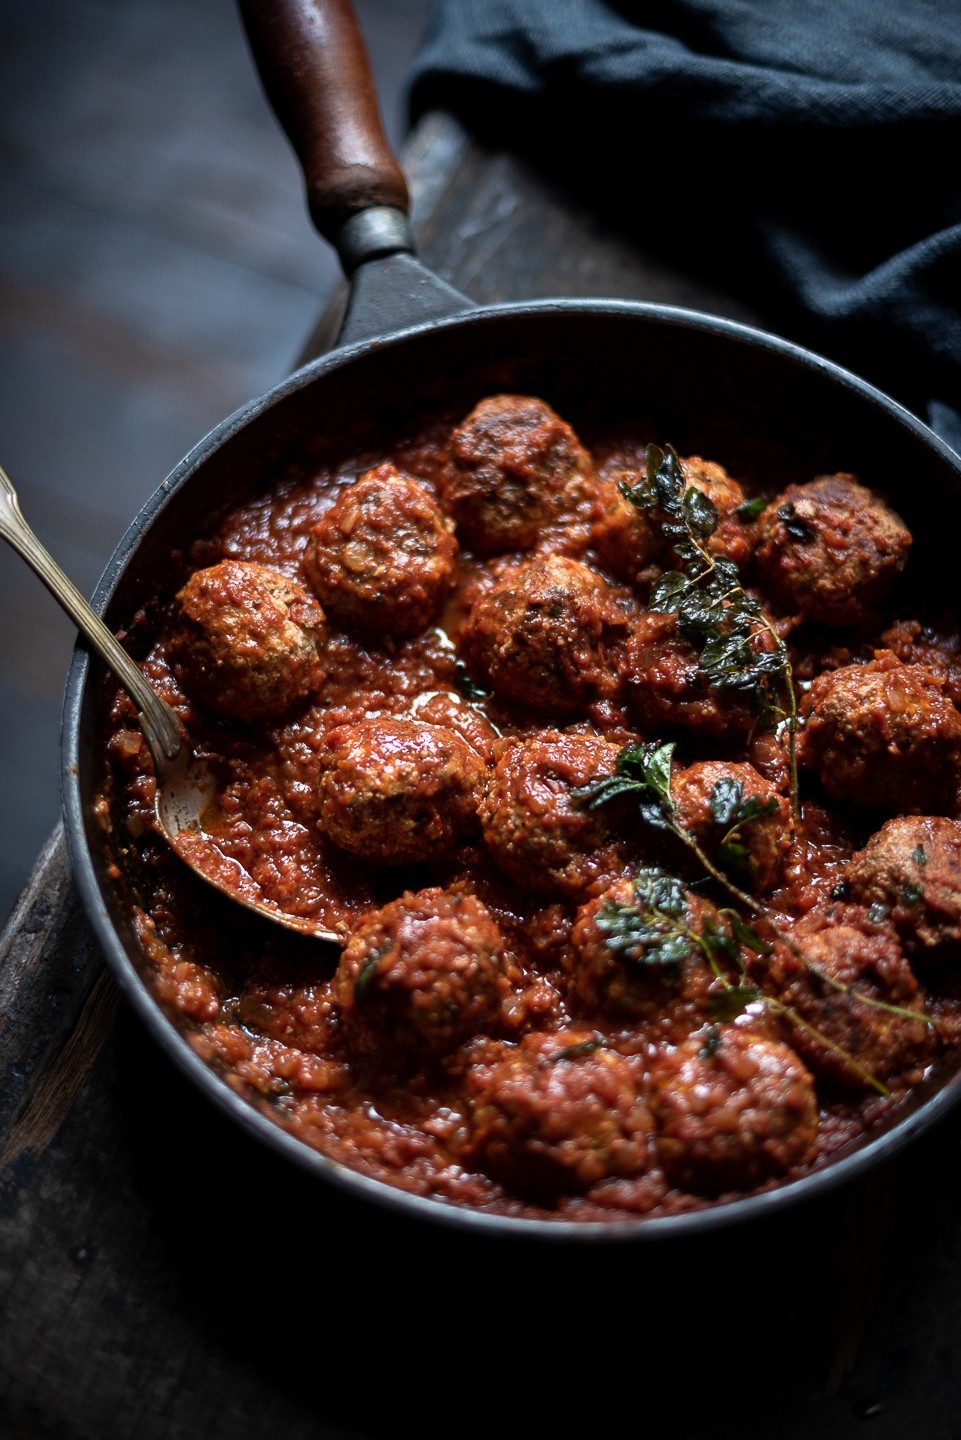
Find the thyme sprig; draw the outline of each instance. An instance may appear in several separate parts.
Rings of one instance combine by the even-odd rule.
[[[672,964],[692,955],[695,943],[700,946],[724,988],[712,998],[708,1010],[711,1020],[731,1020],[757,1000],[790,1020],[838,1056],[862,1082],[886,1097],[892,1092],[846,1051],[803,1018],[794,1008],[748,983],[744,949],[761,958],[772,951],[772,942],[730,906],[717,912],[727,928],[706,924],[700,934],[678,920],[686,906],[683,883],[660,870],[643,870],[637,905],[612,904],[607,944],[617,955],[628,952],[633,935],[638,943],[649,933],[656,945],[651,963],[668,963],[663,958],[658,962],[657,950],[670,955],[669,942],[682,946]],[[635,795],[642,820],[656,828],[668,830],[695,854],[706,873],[763,923],[763,929],[787,947],[811,975],[831,988],[871,1008],[928,1025],[936,1023],[929,1016],[873,998],[828,975],[809,962],[791,935],[782,929],[764,905],[746,892],[708,856],[694,836],[680,823],[670,785],[674,743],[653,741],[623,748],[615,762],[615,773],[576,791],[576,803],[594,810],[616,797]],[[733,818],[735,831],[770,809],[734,787],[715,786],[710,797],[712,815]],[[732,983],[718,962],[724,958],[735,966],[739,979]]]
[[[767,913],[762,905],[733,881],[704,850],[698,841],[678,820],[676,806],[671,790],[671,768],[675,742],[651,741],[623,748],[616,759],[614,775],[595,781],[576,792],[576,802],[588,809],[596,809],[619,796],[630,795],[638,799],[640,817],[654,828],[667,829],[695,855],[703,869],[752,913],[763,916]],[[733,828],[738,829],[756,815],[747,815]],[[738,800],[734,814],[743,802]],[[725,810],[731,797],[727,796]]]
[[[739,692],[748,699],[760,726],[773,729],[783,723],[787,731],[790,762],[792,818],[795,824],[799,814],[797,759],[798,707],[789,652],[757,600],[745,591],[736,562],[711,552],[708,542],[720,524],[717,508],[706,493],[687,482],[680,459],[672,447],[647,446],[645,476],[638,485],[620,484],[621,493],[634,507],[648,513],[671,543],[678,568],[665,572],[652,588],[648,608],[661,613],[676,613],[679,632],[695,647],[700,671],[709,685],[719,690]],[[746,520],[754,515],[749,501],[744,507]]]
[[[609,901],[598,911],[597,922],[608,948],[625,963],[643,968],[673,970],[700,951],[718,979],[728,988],[733,988],[723,962],[741,963],[736,928],[729,923],[733,915],[738,929],[744,924],[733,911],[718,912],[728,920],[728,928],[706,919],[699,930],[692,925],[688,892],[681,880],[658,867],[640,869],[632,877],[634,896],[631,902]]]

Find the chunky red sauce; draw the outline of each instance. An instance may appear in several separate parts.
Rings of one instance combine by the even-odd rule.
[[[684,486],[710,498],[715,518],[703,551],[732,565],[765,613],[748,640],[754,660],[785,638],[801,709],[798,813],[793,820],[787,725],[761,713],[751,692],[712,683],[675,611],[655,607],[658,581],[680,563],[663,512],[631,502],[648,484],[644,434],[592,435],[588,449],[542,401],[501,396],[471,413],[435,418],[391,451],[292,465],[194,545],[151,633],[145,672],[223,779],[215,830],[219,850],[278,907],[351,937],[344,951],[287,933],[232,906],[184,869],[154,833],[152,771],[129,701],[116,697],[108,800],[114,828],[134,857],[138,925],[158,997],[187,1020],[196,1051],[300,1140],[358,1171],[420,1195],[499,1213],[593,1220],[676,1213],[794,1179],[881,1122],[953,1047],[958,1012],[951,972],[961,945],[961,726],[957,631],[950,623],[935,632],[896,608],[910,538],[897,516],[845,474],[789,487],[762,469],[752,487],[771,502],[759,517],[718,461],[685,460]],[[707,874],[678,836],[643,819],[630,793],[589,808],[583,794],[615,774],[624,748],[673,739],[671,794],[677,821],[755,903],[747,908]],[[763,944],[743,944],[732,910]]]

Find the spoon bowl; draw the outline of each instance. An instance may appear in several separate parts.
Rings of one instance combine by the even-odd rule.
[[[215,838],[219,785],[211,766],[193,753],[178,716],[145,680],[141,671],[62,569],[56,564],[23,518],[14,485],[0,466],[0,535],[20,554],[119,681],[138,710],[138,722],[151,755],[156,776],[155,812],[158,828],[177,856],[205,881],[237,903],[285,927],[321,940],[342,944],[345,937],[309,919],[288,914],[265,896],[259,884],[234,860],[221,853]]]

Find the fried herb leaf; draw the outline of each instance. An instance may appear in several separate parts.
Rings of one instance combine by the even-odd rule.
[[[761,937],[757,930],[740,916],[737,911],[730,908],[725,908],[720,912],[729,922],[736,938],[740,945],[757,955],[765,955],[771,953],[772,945]]]
[[[699,1053],[699,1058],[705,1060],[711,1059],[716,1055],[721,1043],[721,1033],[713,1024],[705,1033],[703,1043]]]
[[[364,999],[372,988],[374,979],[378,971],[380,964],[390,948],[389,942],[373,950],[370,955],[366,958],[357,974],[354,984],[354,994],[355,1002]]]
[[[777,512],[786,532],[791,538],[803,543],[807,543],[816,538],[816,533],[813,528],[797,515],[794,503],[789,501],[779,507]]]
[[[790,701],[787,708],[794,727],[796,706],[786,647],[764,616],[759,603],[744,591],[737,565],[725,557],[712,554],[706,543],[717,529],[719,518],[716,506],[703,491],[687,483],[681,461],[671,447],[647,446],[645,478],[636,486],[621,485],[621,491],[635,507],[650,512],[673,548],[678,567],[665,573],[652,587],[649,605],[653,611],[676,614],[679,632],[698,650],[700,671],[710,686],[747,695],[760,724],[773,728],[786,713],[781,693]]]
[[[677,878],[656,867],[639,871],[633,881],[634,903],[608,902],[598,911],[597,924],[604,937],[607,948],[621,961],[646,967],[676,968],[693,953],[698,940],[688,925],[688,909],[684,887]]]
[[[761,991],[755,987],[745,984],[722,989],[708,998],[705,1009],[710,1019],[717,1022],[726,1022],[733,1021],[753,1003],[761,998]]]
[[[749,523],[757,518],[767,506],[768,502],[763,496],[758,496],[744,503],[734,509],[734,514],[741,520]]]
[[[574,792],[575,803],[584,808],[595,809],[615,798],[632,794],[644,801],[653,801],[656,813],[655,823],[661,819],[661,809],[673,814],[673,801],[671,797],[671,764],[674,747],[673,742],[661,743],[655,741],[624,747],[615,761],[615,774],[590,783]],[[642,804],[642,814],[647,818],[647,806]]]
[[[598,1039],[590,1039],[566,1047],[549,1056],[548,1061],[552,1064],[564,1061],[570,1061],[579,1059],[594,1053],[602,1047],[602,1041]]]
[[[743,782],[734,777],[726,776],[718,780],[712,788],[709,799],[712,818],[717,824],[727,827],[734,824],[743,801]]]
[[[473,701],[489,698],[491,692],[475,682],[463,661],[457,657],[454,663],[453,685],[464,698]]]

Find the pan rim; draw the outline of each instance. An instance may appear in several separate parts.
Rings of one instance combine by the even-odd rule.
[[[680,1214],[611,1221],[584,1221],[513,1216],[456,1206],[433,1197],[416,1195],[361,1174],[313,1149],[232,1089],[224,1078],[196,1054],[188,1039],[142,978],[113,923],[91,857],[81,791],[81,719],[90,667],[88,652],[78,640],[70,663],[63,704],[61,744],[61,794],[70,864],[84,908],[120,989],[162,1049],[201,1091],[251,1135],[340,1190],[416,1220],[497,1236],[590,1244],[664,1241],[690,1237],[773,1215],[844,1185],[929,1130],[961,1099],[961,1069],[887,1129],[859,1139],[849,1151],[798,1178],[735,1200],[717,1202]],[[291,394],[372,351],[392,349],[425,334],[539,317],[571,315],[641,319],[723,337],[828,377],[895,420],[961,478],[961,458],[912,412],[854,373],[820,355],[772,333],[739,322],[687,308],[640,301],[564,298],[471,307],[333,350],[303,366],[220,422],[180,461],[131,521],[106,565],[91,602],[99,615],[106,610],[126,569],[135,559],[139,540],[175,494],[217,448]]]

